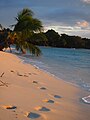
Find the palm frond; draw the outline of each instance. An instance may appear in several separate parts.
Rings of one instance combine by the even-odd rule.
[[[41,32],[41,31],[43,27],[41,21],[37,20],[39,19],[33,18],[33,12],[27,8],[24,9],[18,13],[16,19],[17,23],[14,28],[14,30],[17,34],[17,39],[15,45],[16,43],[16,48],[17,50],[21,50],[23,52],[24,49],[26,49],[30,51],[30,53],[35,55],[38,56],[41,54],[41,50],[36,46],[32,44],[32,42],[29,43],[27,40],[29,37],[30,39],[30,36],[36,32]]]

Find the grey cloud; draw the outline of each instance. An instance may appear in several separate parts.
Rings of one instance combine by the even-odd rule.
[[[38,7],[36,6],[41,7],[55,7],[53,8],[58,7],[67,6],[67,7],[75,5],[73,6],[76,6],[80,4],[80,1],[79,3],[80,0],[74,0],[76,1],[72,0],[0,0],[0,7],[3,6],[11,6],[12,5],[17,6],[15,5],[22,6],[20,5],[24,6],[31,5],[29,6],[33,7],[31,6],[36,7],[34,6]]]
[[[77,10],[65,9],[60,9],[56,10],[47,14],[44,18],[45,18],[52,21],[61,22],[68,24],[73,24],[80,20],[85,20],[89,22],[90,22],[90,16],[88,16],[87,12]]]
[[[90,4],[90,0],[82,0],[82,2],[84,2],[88,4]]]
[[[69,26],[73,26],[71,27],[75,26],[76,23],[83,20],[88,21],[86,22],[90,23],[90,6],[87,4],[82,1],[84,0],[0,0],[0,22],[1,22],[0,24],[4,24],[4,25],[8,26],[12,23],[15,23],[14,17],[16,16],[17,12],[18,12],[24,8],[26,7],[30,8],[34,11],[35,15],[35,17],[38,17],[44,24],[44,26],[50,26],[51,24],[58,25]]]

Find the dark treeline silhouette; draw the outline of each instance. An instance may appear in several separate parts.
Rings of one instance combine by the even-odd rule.
[[[63,34],[59,35],[59,33],[52,29],[45,32],[43,32],[43,27],[42,23],[39,19],[35,18],[34,19],[34,14],[32,10],[27,8],[25,8],[16,14],[18,15],[15,17],[16,23],[16,24],[10,26],[13,27],[13,30],[8,29],[10,28],[4,28],[0,23],[0,51],[6,50],[9,46],[11,52],[10,44],[11,45],[15,45],[16,49],[17,50],[21,51],[24,55],[25,54],[27,50],[33,55],[39,56],[41,53],[41,51],[39,47],[37,46],[49,46],[53,47],[70,48],[83,48],[90,49],[90,39],[86,38],[82,38],[79,36],[70,36],[66,34]]]
[[[55,31],[51,29],[52,30],[48,30],[48,31],[44,33],[47,39],[47,42],[48,46],[56,47],[69,48],[83,48],[90,49],[90,39],[86,38],[82,38],[78,36],[70,36],[66,34],[63,34],[59,35],[57,31],[56,33]]]
[[[56,31],[51,29],[52,30],[49,30],[44,33],[43,32],[41,38],[39,35],[41,34],[37,34],[35,38],[32,40],[33,44],[35,44],[41,46],[47,46],[56,47],[61,48],[59,47],[64,48],[81,48],[90,49],[90,39],[86,38],[82,38],[79,36],[70,36],[66,34],[63,34],[59,35],[57,31],[56,33]]]
[[[43,39],[44,33],[42,36],[41,31],[43,31],[43,27],[42,22],[38,19],[34,17],[34,14],[32,10],[27,8],[22,9],[19,13],[18,11],[16,18],[15,16],[16,24],[11,25],[12,28],[13,26],[13,31],[9,31],[11,30],[4,28],[0,23],[0,51],[4,51],[5,48],[5,50],[9,47],[10,49],[10,45],[15,45],[16,50],[22,52],[20,53],[24,54],[28,51],[27,50],[33,55],[38,56],[41,54],[41,51],[37,45],[33,44],[33,40],[36,39],[37,35],[41,37],[40,39]],[[10,50],[11,52],[11,49]]]
[[[10,49],[11,52],[10,43],[11,45],[10,37],[9,36],[12,31],[12,29],[11,31],[8,27],[7,29],[5,28],[4,28],[0,30],[0,51],[3,51],[3,48],[5,48],[9,47]]]
[[[90,39],[86,38],[82,38],[78,36],[70,36],[66,34],[63,34],[59,35],[57,31],[56,33],[56,31],[51,29],[52,30],[49,30],[43,33],[40,33],[34,34],[34,36],[27,39],[27,41],[35,45],[42,46],[47,46],[63,48],[81,48],[90,49]],[[8,28],[7,29],[3,28],[5,29],[0,30],[0,43],[2,47],[2,49],[0,46],[0,50],[1,50],[5,47],[9,46],[10,42],[9,40],[10,38],[9,39],[8,34],[12,33],[13,31]],[[13,41],[12,39],[11,43]],[[4,42],[7,41],[6,43]]]

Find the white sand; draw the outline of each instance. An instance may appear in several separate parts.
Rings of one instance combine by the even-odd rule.
[[[12,54],[1,52],[0,53],[0,101],[0,120],[32,120],[30,119],[39,120],[89,120],[90,118],[90,105],[84,103],[79,99],[85,96],[88,96],[89,93],[82,90],[72,85],[67,83],[62,80],[56,80],[56,78],[40,70],[35,68],[34,66],[26,64],[23,64],[20,59],[16,56]]]

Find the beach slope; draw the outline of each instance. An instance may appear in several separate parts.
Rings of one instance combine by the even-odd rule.
[[[89,93],[82,90],[75,86],[65,82],[63,80],[59,80],[53,76],[44,72],[29,64],[25,64],[15,55],[8,53],[0,52],[0,120],[32,120],[30,119],[39,120],[88,120],[90,117],[90,105],[86,104],[81,101],[81,98],[88,95]]]

